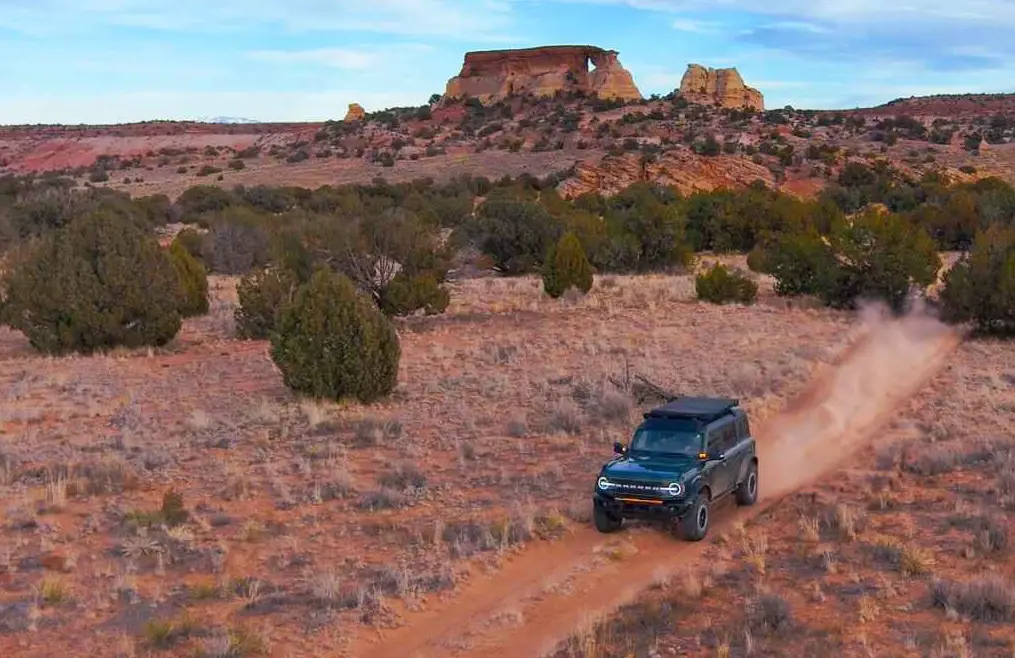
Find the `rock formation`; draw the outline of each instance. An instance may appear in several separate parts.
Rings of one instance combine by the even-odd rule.
[[[640,154],[632,153],[606,157],[598,162],[586,161],[577,163],[574,176],[561,182],[557,190],[564,198],[573,198],[585,193],[598,193],[607,196],[615,195],[633,183],[644,181],[675,187],[685,196],[697,191],[709,191],[722,188],[735,189],[745,188],[756,180],[762,180],[771,188],[777,187],[773,174],[767,167],[757,164],[746,158],[716,158],[699,156],[687,149],[679,149],[665,154],[653,162],[646,162]]]
[[[467,52],[461,73],[448,81],[443,102],[472,96],[484,103],[529,93],[539,96],[552,96],[558,91],[571,91],[597,95],[605,99],[638,100],[643,98],[630,73],[619,63],[616,51],[590,46],[553,46],[529,49]],[[589,63],[596,67],[590,72]]]
[[[725,108],[735,109],[748,108],[760,111],[764,111],[764,99],[760,91],[746,85],[736,68],[720,69],[707,68],[697,64],[690,64],[682,79],[679,91],[681,95],[690,102],[699,104],[718,105]]]
[[[348,111],[344,119],[347,122],[360,121],[364,119],[366,115],[364,108],[357,103],[350,103],[348,107]]]

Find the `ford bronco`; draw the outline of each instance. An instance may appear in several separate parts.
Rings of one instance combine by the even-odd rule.
[[[644,420],[636,429],[629,446],[616,442],[613,451],[619,455],[602,467],[595,487],[593,509],[594,524],[600,532],[609,533],[620,529],[625,519],[669,520],[676,524],[685,538],[692,541],[701,541],[708,533],[711,504],[732,493],[739,505],[754,505],[758,496],[758,458],[747,415],[736,399],[684,396],[675,399],[644,414]]]

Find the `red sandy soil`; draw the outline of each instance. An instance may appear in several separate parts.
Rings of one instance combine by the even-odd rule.
[[[287,394],[261,343],[230,339],[234,281],[214,278],[212,314],[188,322],[181,336],[164,350],[61,359],[39,358],[17,334],[0,334],[0,493],[8,502],[0,519],[0,656],[111,655],[429,656],[533,656],[551,650],[595,619],[710,555],[709,542],[690,545],[654,528],[634,526],[616,536],[600,536],[588,526],[589,488],[613,441],[625,439],[640,410],[606,379],[624,375],[625,364],[673,390],[738,396],[753,416],[760,444],[765,497],[756,509],[719,509],[713,537],[776,512],[779,497],[830,473],[867,444],[943,365],[958,342],[954,334],[918,317],[893,324],[878,316],[796,308],[772,297],[770,280],[761,279],[761,302],[755,307],[717,307],[695,304],[691,277],[600,277],[591,295],[579,300],[549,300],[534,279],[476,280],[456,284],[447,316],[403,323],[400,387],[389,401],[370,407],[300,403]],[[155,513],[170,487],[181,494],[189,518],[179,526],[164,527]],[[765,524],[772,543],[795,540],[793,525]]]
[[[587,532],[589,485],[613,442],[626,436],[639,411],[605,380],[630,366],[673,388],[737,394],[761,421],[803,388],[817,362],[830,361],[863,331],[851,316],[783,306],[763,284],[763,302],[752,308],[698,306],[690,277],[604,277],[590,296],[576,302],[549,300],[534,279],[469,281],[456,286],[448,316],[404,325],[400,387],[390,401],[370,407],[300,403],[289,396],[266,354],[267,344],[231,339],[232,281],[215,279],[213,314],[187,322],[181,336],[165,349],[84,358],[39,358],[17,334],[0,334],[0,493],[7,502],[0,517],[0,655],[147,655],[167,627],[171,655],[223,655],[229,642],[273,656],[361,655],[358,648],[384,650],[385,629],[415,623],[415,614],[447,608],[512,555],[545,550],[560,555],[565,566],[601,541]],[[156,513],[170,487],[180,493],[190,518],[178,527],[162,527]],[[647,533],[641,543],[663,541]]]

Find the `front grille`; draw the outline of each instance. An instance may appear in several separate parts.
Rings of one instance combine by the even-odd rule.
[[[609,491],[617,493],[628,494],[652,496],[656,496],[660,494],[664,485],[640,482],[622,481],[611,481],[611,485]]]

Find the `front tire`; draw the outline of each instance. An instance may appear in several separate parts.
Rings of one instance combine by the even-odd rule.
[[[622,518],[612,517],[601,505],[595,504],[593,511],[593,518],[596,529],[601,533],[607,534],[616,532],[620,529],[623,523]]]
[[[709,500],[706,493],[702,492],[697,497],[691,509],[685,517],[680,521],[681,533],[686,540],[693,541],[700,541],[706,537],[710,522],[710,517]]]
[[[758,497],[758,468],[757,463],[752,461],[744,478],[736,490],[736,501],[739,506],[749,506],[754,505]]]

